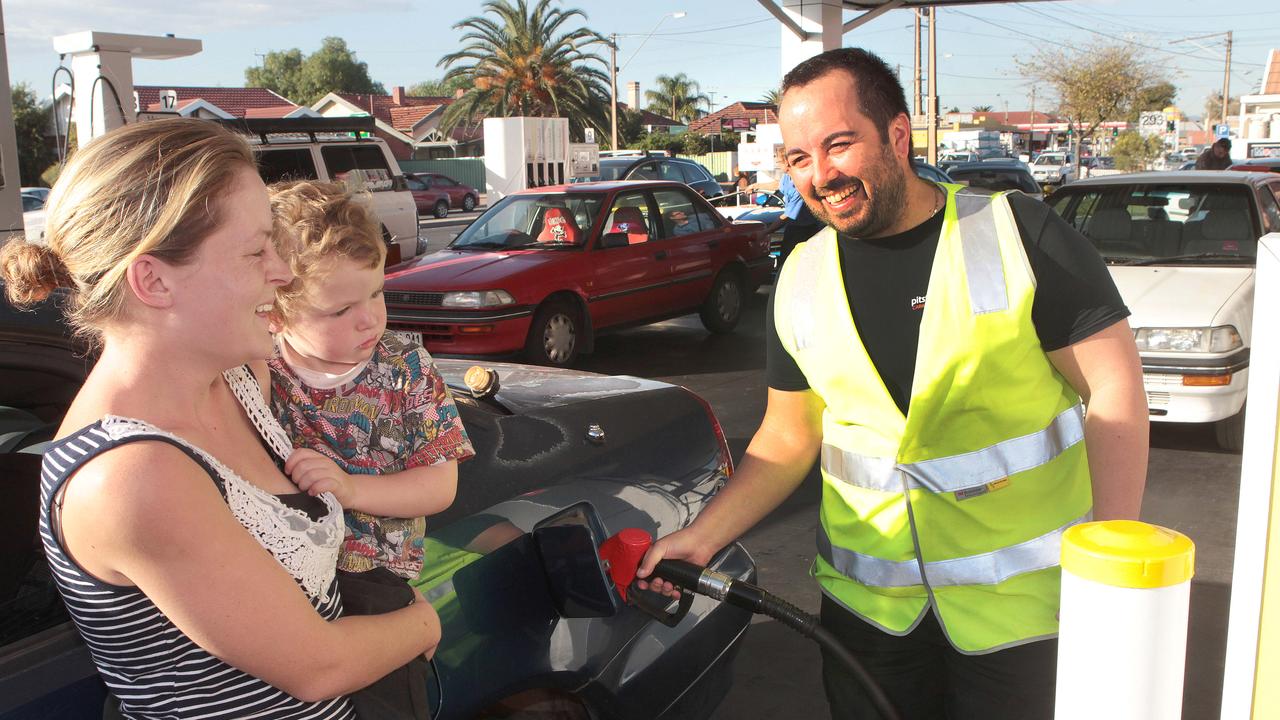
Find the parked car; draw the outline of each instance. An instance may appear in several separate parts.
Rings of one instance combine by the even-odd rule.
[[[36,196],[23,193],[21,197],[25,235],[29,241],[43,241],[44,235],[46,218],[45,201]]]
[[[1280,157],[1273,157],[1269,158],[1257,158],[1241,161],[1227,168],[1230,170],[1280,173]]]
[[[1076,179],[1076,171],[1073,156],[1069,153],[1050,151],[1046,151],[1037,156],[1031,163],[1032,175],[1036,182],[1042,185],[1055,186],[1062,186]]]
[[[944,151],[938,155],[938,167],[944,171],[948,171],[950,167],[960,163],[979,162],[983,159],[977,151]]]
[[[1124,171],[1116,168],[1114,158],[1109,156],[1096,156],[1082,159],[1082,168],[1084,177],[1099,177],[1116,174],[1120,174]]]
[[[450,196],[444,190],[432,187],[426,182],[418,178],[415,174],[407,173],[405,177],[406,187],[413,196],[418,215],[429,214],[437,218],[446,218],[452,204]]]
[[[31,196],[36,198],[43,203],[47,203],[50,190],[50,188],[40,187],[20,187],[20,194],[24,196]]]
[[[711,173],[703,166],[691,160],[662,156],[646,155],[640,156],[600,157],[599,175],[576,178],[575,182],[611,181],[622,180],[664,180],[684,183],[698,191],[704,198],[716,198],[726,193]]]
[[[947,172],[954,182],[972,187],[996,191],[1009,190],[1017,190],[1037,199],[1043,199],[1043,191],[1025,164],[1013,159],[1001,160],[993,160],[978,162],[957,163],[949,168]]]
[[[466,185],[440,173],[419,172],[406,174],[406,176],[418,179],[434,190],[445,192],[449,198],[450,208],[459,209],[469,212],[476,208],[479,202],[479,192],[476,188]]]
[[[771,263],[762,226],[755,223],[728,223],[701,197],[684,183],[646,181],[578,184],[527,190],[502,198],[468,226],[445,250],[388,270],[385,292],[389,323],[397,329],[418,333],[430,352],[488,357],[519,352],[538,364],[569,365],[580,352],[590,352],[595,334],[609,329],[667,318],[696,311],[711,332],[729,332],[737,325],[746,296],[768,277]]]
[[[1127,306],[1143,363],[1144,381],[1152,421],[1213,423],[1218,443],[1225,449],[1241,449],[1251,338],[1257,243],[1263,233],[1280,231],[1280,175],[1224,171],[1195,171],[1131,174],[1081,180],[1054,193],[1048,200],[1053,209],[1091,240],[1103,256]]]
[[[321,118],[263,119],[238,119],[221,121],[229,127],[248,135],[265,182],[314,179],[343,182],[360,191],[367,191],[388,248],[388,264],[410,259],[424,251],[427,239],[419,236],[417,206],[396,160],[384,140],[373,135],[374,121],[373,117]]]
[[[1187,171],[1196,169],[1196,160],[1191,160],[1181,164],[1177,169],[1179,171]]]
[[[660,608],[622,604],[602,582],[593,584],[592,569],[603,578],[593,547],[586,548],[584,585],[598,594],[557,593],[564,577],[555,576],[529,532],[537,524],[586,500],[606,537],[630,526],[662,534],[687,526],[732,470],[729,448],[708,404],[684,388],[634,377],[613,377],[520,365],[486,364],[501,380],[493,397],[474,397],[460,381],[469,363],[441,359],[438,364],[453,393],[477,456],[459,466],[458,496],[449,510],[428,520],[426,568],[434,570],[424,591],[440,614],[444,637],[433,658],[438,672],[428,685],[432,716],[438,720],[520,717],[629,720],[709,718],[730,684],[733,660],[750,622],[748,612],[698,596],[668,617]],[[26,313],[0,302],[0,496],[0,720],[102,718],[105,689],[51,579],[37,535],[40,455],[94,361],[88,350],[68,337],[54,300]],[[747,552],[735,543],[718,554],[711,565],[736,578],[753,581],[756,568]],[[573,608],[570,600],[605,600],[604,608]]]

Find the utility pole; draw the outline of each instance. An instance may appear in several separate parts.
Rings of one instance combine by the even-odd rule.
[[[1028,143],[1028,155],[1032,154],[1035,137],[1036,124],[1035,105],[1036,87],[1033,83],[1031,91],[1030,114],[1031,131]]]
[[[611,100],[611,150],[618,151],[618,135],[617,112],[618,103],[617,92],[617,33],[610,35],[610,60],[611,76],[610,80]]]
[[[928,73],[927,122],[927,162],[931,164],[937,164],[937,121],[938,103],[936,77],[936,27],[937,7],[931,7],[927,9],[929,14],[928,33],[929,44],[928,57],[929,66]]]
[[[913,111],[913,117],[918,117],[921,113],[920,91],[921,87],[921,59],[920,55],[921,37],[921,11],[917,8],[914,12],[914,56],[912,93]]]
[[[1233,36],[1232,31],[1226,31],[1226,46],[1222,109],[1222,119],[1221,123],[1225,126],[1229,102],[1230,71]]]

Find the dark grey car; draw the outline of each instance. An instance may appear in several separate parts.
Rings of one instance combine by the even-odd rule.
[[[578,178],[574,182],[625,180],[670,180],[687,184],[706,198],[713,198],[724,194],[724,190],[707,169],[698,163],[689,159],[652,155],[647,156],[629,156],[602,158],[599,163],[600,175]]]
[[[959,163],[950,167],[947,171],[954,182],[972,187],[995,191],[1017,190],[1037,199],[1044,199],[1043,191],[1026,165],[1014,159],[990,159],[979,162]]]
[[[529,532],[542,520],[584,501],[590,504],[605,536],[633,526],[656,536],[687,526],[732,470],[726,439],[708,404],[688,390],[657,381],[506,364],[487,364],[499,377],[501,388],[493,397],[474,397],[460,381],[470,363],[441,359],[437,364],[451,387],[477,455],[460,466],[457,499],[446,512],[428,519],[425,592],[443,619],[443,639],[435,656],[436,675],[428,689],[434,718],[530,717],[643,719],[708,717],[728,689],[734,657],[748,625],[749,613],[700,596],[684,607],[651,596],[649,609],[617,603],[605,612],[566,612],[564,598]],[[36,534],[41,443],[51,439],[64,412],[93,363],[83,348],[69,339],[51,302],[23,314],[0,302],[0,543],[0,720],[101,717],[105,690],[50,578]],[[747,552],[735,543],[717,554],[712,564],[733,577],[754,580],[755,566]],[[591,552],[585,562],[599,574],[599,559]]]

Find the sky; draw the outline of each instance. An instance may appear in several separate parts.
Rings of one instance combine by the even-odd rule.
[[[479,0],[252,0],[1,0],[11,83],[28,82],[41,97],[49,97],[51,78],[60,60],[52,48],[52,36],[88,30],[201,39],[204,51],[187,59],[135,61],[135,84],[243,86],[245,68],[260,63],[263,53],[296,48],[310,54],[326,36],[341,36],[369,68],[371,76],[388,88],[440,77],[439,57],[458,49],[462,32],[453,25],[482,11]],[[938,85],[942,108],[988,105],[997,110],[1029,110],[1033,83],[1020,75],[1017,60],[1027,60],[1040,48],[1084,49],[1094,42],[1124,41],[1139,46],[1178,89],[1176,103],[1191,117],[1202,115],[1205,97],[1223,84],[1225,36],[1174,41],[1233,30],[1231,95],[1257,91],[1269,48],[1280,48],[1280,15],[1273,0],[1221,0],[1210,5],[1203,0],[1057,0],[944,8],[938,12]],[[781,25],[755,0],[561,0],[559,7],[580,9],[588,16],[584,24],[604,35],[618,33],[619,95],[625,103],[627,81],[640,81],[642,91],[653,88],[656,75],[684,73],[697,82],[717,109],[737,100],[756,100],[780,83]],[[910,83],[913,58],[913,12],[899,9],[888,12],[843,36],[845,45],[863,47],[880,55]],[[1044,88],[1037,88],[1037,109],[1047,110]],[[846,9],[846,21],[860,13]]]

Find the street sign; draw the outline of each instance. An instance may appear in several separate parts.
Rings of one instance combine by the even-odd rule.
[[[591,127],[585,127],[584,130],[584,141],[588,143],[596,143],[595,133],[595,129]]]
[[[1230,133],[1229,125],[1225,124],[1216,124],[1214,127],[1214,134],[1215,138],[1228,138]]]
[[[1164,114],[1159,111],[1145,111],[1140,113],[1139,122],[1139,130],[1142,135],[1158,135],[1164,133],[1166,127]]]

